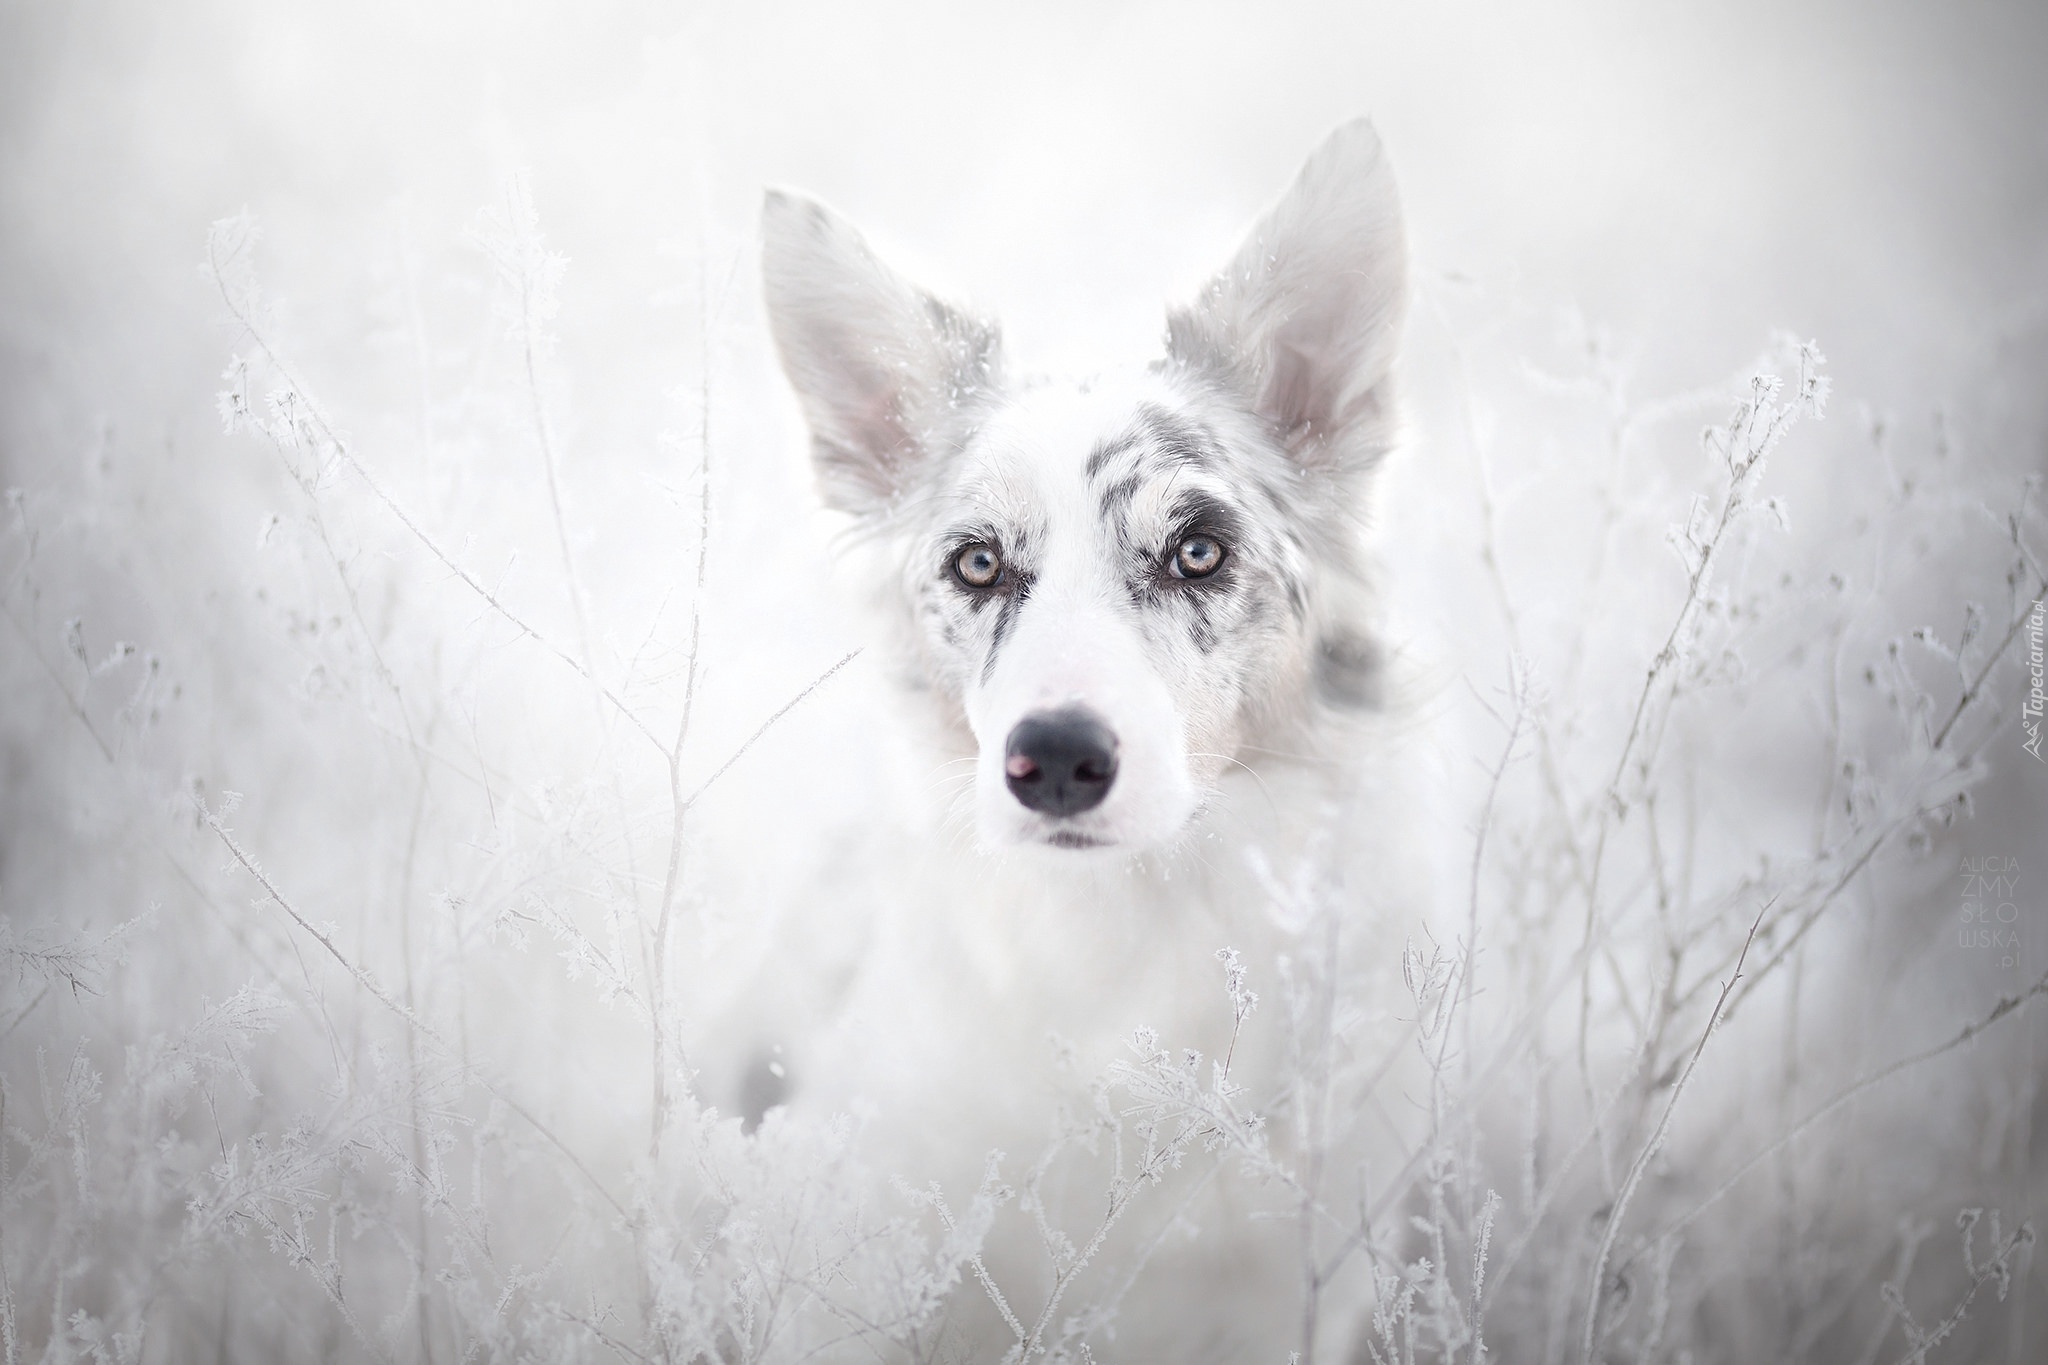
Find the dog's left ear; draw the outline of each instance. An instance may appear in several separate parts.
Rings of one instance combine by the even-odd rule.
[[[881,515],[914,485],[923,464],[954,438],[979,398],[999,380],[1000,346],[997,329],[911,285],[879,260],[854,228],[816,201],[771,189],[763,208],[763,273],[769,319],[782,362],[809,424],[819,478],[829,505],[863,516]]]
[[[1390,446],[1395,432],[1388,377],[1395,356],[1407,289],[1406,253],[1397,189],[1378,137],[1368,120],[1339,127],[1312,155],[1286,194],[1260,221],[1228,267],[1207,286],[1193,304],[1168,314],[1169,360],[1234,389],[1277,429],[1289,449],[1306,464],[1345,469],[1367,468]]]

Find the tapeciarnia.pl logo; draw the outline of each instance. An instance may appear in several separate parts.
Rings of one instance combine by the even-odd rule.
[[[2045,761],[2042,746],[2042,721],[2044,707],[2048,707],[2048,665],[2044,663],[2044,610],[2048,605],[2048,598],[2033,603],[2027,624],[2029,689],[2023,702],[2022,713],[2023,728],[2026,737],[2022,747],[2039,760]]]

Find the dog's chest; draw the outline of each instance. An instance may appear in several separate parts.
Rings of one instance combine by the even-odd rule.
[[[865,1112],[879,1147],[912,1166],[935,1159],[966,1179],[994,1147],[1026,1162],[1047,1141],[1063,1115],[1088,1108],[1094,1087],[1116,1062],[1135,1062],[1134,1036],[1142,1030],[1178,1057],[1190,1049],[1213,1061],[1231,1049],[1237,1029],[1220,953],[1232,948],[1267,988],[1291,944],[1243,847],[1217,847],[1213,860],[1185,859],[1174,869],[1144,864],[1101,866],[1083,872],[926,847],[900,866],[901,875],[874,904],[872,926],[838,1002],[794,1058],[796,1103],[814,1113]],[[1279,1045],[1278,1018],[1257,1017],[1237,1040],[1239,1065],[1257,1072],[1257,1057]]]

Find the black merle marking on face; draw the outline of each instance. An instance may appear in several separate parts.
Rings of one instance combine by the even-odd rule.
[[[1167,509],[1164,529],[1139,530],[1125,517],[1111,518],[1110,525],[1132,600],[1140,605],[1156,607],[1173,600],[1202,601],[1230,594],[1241,576],[1238,553],[1243,541],[1242,524],[1236,512],[1214,495],[1202,490],[1184,490]],[[1197,536],[1213,539],[1222,547],[1223,560],[1215,571],[1194,578],[1175,571],[1175,559],[1182,544]],[[1210,613],[1205,606],[1197,615],[1206,628]]]
[[[1001,651],[1018,615],[1029,596],[1029,581],[1020,581],[1003,599],[1002,606],[993,627],[989,649],[982,670],[982,682],[985,686],[991,680]]]
[[[1139,406],[1140,423],[1168,464],[1204,468],[1214,461],[1217,442],[1206,424],[1157,404],[1146,403]]]
[[[1305,620],[1307,613],[1306,589],[1298,576],[1291,572],[1283,571],[1283,585],[1291,613],[1297,621]]]
[[[1198,579],[1183,579],[1174,575],[1169,567],[1163,568],[1154,578],[1172,599],[1185,607],[1191,639],[1203,653],[1212,653],[1220,641],[1219,616],[1229,614],[1242,605],[1240,593],[1233,591],[1238,576],[1227,559],[1224,566],[1212,574]]]
[[[1133,430],[1098,445],[1090,455],[1085,465],[1085,476],[1092,483],[1112,461],[1130,450],[1138,443],[1139,433]]]
[[[1118,517],[1128,508],[1142,484],[1140,476],[1134,473],[1112,483],[1102,490],[1099,500],[1099,515],[1106,522]]]
[[[1156,403],[1140,403],[1130,426],[1122,433],[1098,445],[1085,463],[1085,476],[1092,482],[1102,477],[1112,463],[1138,449],[1148,447],[1153,457],[1141,461],[1138,469],[1111,487],[1113,492],[1145,474],[1186,467],[1204,469],[1214,465],[1218,454],[1217,440],[1205,424]]]
[[[1126,432],[1096,448],[1085,465],[1089,482],[1097,484],[1098,518],[1112,529],[1126,556],[1131,550],[1124,521],[1130,507],[1146,483],[1194,464],[1198,468],[1204,458],[1190,433],[1173,413],[1150,403],[1140,407],[1137,418]]]
[[[1183,541],[1195,535],[1210,535],[1221,541],[1227,549],[1242,539],[1240,518],[1235,510],[1214,495],[1204,491],[1195,490],[1183,493],[1173,502],[1171,516],[1175,529],[1171,536],[1174,549]]]

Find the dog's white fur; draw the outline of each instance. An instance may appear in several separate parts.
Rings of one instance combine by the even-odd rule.
[[[1148,366],[1068,384],[1012,374],[996,326],[902,281],[830,210],[792,194],[770,193],[763,218],[764,272],[770,325],[810,430],[823,493],[887,567],[882,592],[910,705],[937,743],[928,764],[971,760],[972,848],[939,837],[892,846],[858,940],[831,970],[779,965],[762,1007],[792,1088],[755,1094],[819,1112],[867,1103],[905,1174],[969,1181],[991,1146],[1026,1154],[1044,1141],[1050,1106],[1142,1024],[1219,1057],[1232,1041],[1215,949],[1234,943],[1268,982],[1301,926],[1247,867],[1286,867],[1375,774],[1358,763],[1358,736],[1377,722],[1385,668],[1363,535],[1371,474],[1398,435],[1392,373],[1407,281],[1394,180],[1372,127],[1358,121],[1331,135],[1221,273],[1189,305],[1169,312],[1165,356]],[[1126,1310],[1121,1343],[1147,1359],[1256,1348],[1271,1358],[1299,1313],[1279,1225],[1242,1223],[1245,1230],[1167,1268],[1162,1311]],[[1025,718],[1076,708],[1115,736],[1115,775],[1099,805],[1075,811],[1032,809],[1014,794],[1005,748]],[[1382,877],[1384,848],[1359,829],[1321,859],[1337,880]],[[1004,579],[979,589],[957,567],[979,547],[1000,561]],[[1222,568],[1189,578],[1181,554],[1200,538],[1222,547]],[[1238,1063],[1247,1076],[1278,1058],[1277,1020]],[[992,1263],[1028,1275],[1035,1238],[1021,1233]]]
[[[976,823],[989,846],[1059,839],[1125,849],[1157,848],[1183,833],[1225,768],[1249,752],[1289,748],[1318,732],[1320,703],[1361,701],[1374,661],[1357,540],[1367,477],[1396,435],[1389,381],[1405,290],[1405,262],[1394,183],[1371,127],[1357,122],[1331,137],[1202,297],[1169,317],[1167,356],[1149,369],[1064,385],[1010,379],[996,328],[897,279],[846,224],[812,201],[771,193],[764,216],[764,270],[772,327],[809,424],[826,497],[895,551],[904,636],[937,703],[970,732],[977,750]],[[1015,801],[1004,783],[1005,736],[1030,712],[1075,703],[1103,717],[1120,742],[1122,770],[1099,809],[1051,819]],[[1160,572],[1189,513],[1225,520],[1227,562],[1211,579],[1176,584]],[[949,548],[972,541],[995,544],[1020,587],[996,610],[948,574]]]

